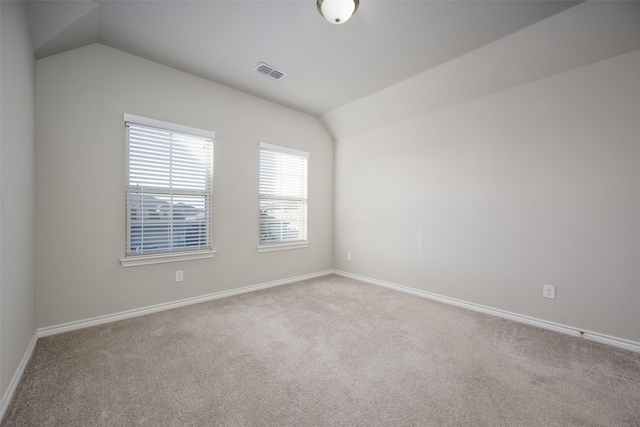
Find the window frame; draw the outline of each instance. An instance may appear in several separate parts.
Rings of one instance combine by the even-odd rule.
[[[213,221],[212,207],[213,203],[213,145],[215,141],[215,132],[130,114],[124,113],[125,141],[125,256],[120,259],[120,264],[125,267],[199,259],[213,258],[216,252],[214,248],[212,239]],[[130,244],[131,225],[128,201],[132,188],[129,184],[129,138],[127,132],[127,123],[158,129],[169,132],[205,138],[211,141],[212,146],[210,171],[205,183],[206,190],[209,202],[208,219],[205,225],[206,229],[206,248],[191,250],[187,249],[183,250],[159,252],[142,254],[129,254],[130,249],[126,246]],[[175,194],[172,190],[171,195],[186,196],[187,193],[181,194],[178,190]]]
[[[304,183],[305,185],[304,196],[296,199],[304,202],[304,239],[287,241],[288,240],[279,240],[272,243],[263,242],[259,239],[257,248],[258,252],[268,252],[293,249],[305,248],[310,245],[309,234],[308,184],[309,170],[309,159],[310,155],[308,152],[263,142],[259,143],[259,173],[258,184],[259,206],[258,226],[261,231],[262,220],[261,217],[262,212],[260,206],[263,199],[278,199],[272,196],[268,197],[260,191],[261,182],[262,164],[261,154],[263,150],[270,151],[292,156],[301,157],[305,159],[305,170]]]

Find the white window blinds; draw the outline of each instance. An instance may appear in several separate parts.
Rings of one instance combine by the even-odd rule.
[[[264,143],[260,143],[260,177],[259,182],[260,204],[260,233],[259,244],[264,245],[303,242],[307,240],[307,171],[308,153]]]
[[[212,183],[213,169],[213,138],[209,136],[194,135],[169,129],[188,129],[180,126],[149,120],[155,126],[126,121],[126,217],[127,221],[126,256],[132,256],[194,251],[211,250]]]

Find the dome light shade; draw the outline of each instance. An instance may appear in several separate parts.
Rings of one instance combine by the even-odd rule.
[[[359,4],[359,0],[317,0],[317,7],[319,12],[327,21],[333,24],[341,24],[347,21],[357,9]]]

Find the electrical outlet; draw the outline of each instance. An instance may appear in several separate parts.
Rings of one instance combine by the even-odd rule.
[[[181,282],[185,279],[184,278],[183,270],[179,270],[175,272],[175,281],[177,282]]]
[[[347,261],[351,261],[352,258],[351,253],[347,253]]]
[[[551,285],[544,284],[543,287],[543,297],[546,298],[555,299],[555,286]]]

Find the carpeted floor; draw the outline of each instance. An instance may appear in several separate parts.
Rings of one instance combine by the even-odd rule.
[[[485,315],[336,276],[325,277],[39,339],[32,358],[1,425],[18,426],[640,426],[640,354],[622,350]]]

